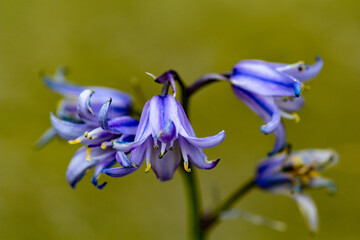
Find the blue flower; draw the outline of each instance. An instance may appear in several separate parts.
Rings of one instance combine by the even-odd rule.
[[[234,66],[233,71],[230,77],[230,81],[235,95],[249,107],[253,111],[261,117],[266,124],[261,127],[262,133],[267,134],[274,133],[276,137],[276,141],[273,149],[272,154],[277,152],[286,145],[286,136],[284,127],[281,121],[281,117],[297,120],[298,122],[299,118],[296,112],[304,105],[304,98],[300,96],[302,88],[305,88],[304,82],[313,78],[321,71],[323,64],[322,60],[318,57],[315,64],[310,66],[300,62],[290,65],[278,63],[274,63],[257,60],[245,60],[240,62]]]
[[[209,161],[201,148],[211,148],[221,143],[225,137],[224,130],[213,137],[197,138],[181,104],[171,95],[169,94],[165,96],[156,95],[150,100],[144,106],[134,142],[126,142],[118,140],[113,141],[114,148],[121,152],[118,156],[125,163],[130,162],[140,167],[146,157],[146,167],[145,171],[147,172],[152,168],[156,175],[162,182],[171,179],[180,162],[182,157],[184,161],[184,167],[186,171],[190,172],[189,161],[196,167],[202,169],[210,169],[216,166],[219,160]],[[127,166],[107,169],[103,171],[110,176],[115,177],[121,177],[130,174],[139,168],[127,165]],[[132,151],[129,158],[125,153]]]
[[[131,108],[131,99],[129,95],[114,89],[99,87],[84,87],[70,83],[65,80],[64,71],[57,71],[54,80],[48,77],[44,77],[45,84],[52,90],[60,94],[65,97],[61,101],[56,114],[51,113],[50,118],[52,126],[52,130],[57,135],[73,144],[81,143],[83,146],[76,152],[71,161],[66,172],[66,178],[70,185],[74,188],[88,170],[96,166],[92,183],[100,189],[104,187],[106,183],[98,184],[98,180],[103,170],[112,166],[116,163],[116,150],[112,148],[112,140],[128,141],[132,141],[136,132],[139,121],[129,116]]]
[[[298,206],[306,221],[309,228],[312,232],[316,232],[318,227],[318,216],[316,206],[310,196],[304,193],[304,190],[311,188],[326,188],[331,192],[336,192],[336,185],[330,180],[321,176],[320,172],[334,165],[338,160],[338,155],[335,151],[328,149],[306,149],[308,150],[296,151],[290,153],[284,152],[266,158],[258,165],[256,175],[256,182],[257,186],[265,190],[273,193],[282,194],[291,197],[297,202]]]

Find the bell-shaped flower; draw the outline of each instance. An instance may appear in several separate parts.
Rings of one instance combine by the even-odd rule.
[[[77,123],[64,120],[58,118],[53,114],[51,114],[51,120],[52,126],[56,133],[62,138],[69,141],[69,143],[74,144],[80,143],[87,147],[81,147],[74,156],[69,165],[67,170],[66,177],[71,186],[75,187],[76,183],[80,180],[87,170],[96,166],[96,168],[92,183],[99,188],[103,188],[105,184],[98,185],[98,178],[104,169],[113,166],[116,162],[116,150],[112,148],[112,140],[127,141],[132,141],[136,132],[139,121],[129,116],[120,116],[109,119],[108,114],[112,100],[110,99],[104,103],[98,112],[94,111],[91,106],[91,97],[94,92],[86,88],[79,96],[77,107],[77,114],[81,122]]]
[[[131,96],[115,89],[100,87],[81,86],[71,83],[66,78],[66,69],[63,67],[59,67],[56,71],[54,77],[44,76],[43,80],[46,86],[53,91],[63,96],[58,105],[56,113],[57,118],[74,123],[89,123],[83,125],[89,128],[89,125],[96,126],[97,121],[95,117],[91,120],[94,124],[81,118],[78,113],[78,99],[80,95],[84,90],[89,89],[93,91],[90,95],[88,92],[88,98],[91,94],[91,110],[94,112],[98,112],[104,103],[110,98],[112,98],[112,104],[108,114],[112,117],[125,116],[130,114],[132,105],[132,101]],[[40,148],[47,144],[52,139],[57,135],[56,131],[52,128],[50,128],[41,136],[36,145]],[[79,128],[73,135],[77,134],[80,130]],[[87,132],[90,129],[86,129]]]
[[[70,185],[74,188],[77,183],[90,168],[96,167],[92,183],[100,189],[104,187],[106,183],[98,184],[98,178],[104,169],[113,166],[116,162],[116,150],[112,148],[112,140],[116,139],[127,141],[132,141],[136,132],[139,121],[129,116],[131,108],[131,99],[129,95],[114,89],[99,87],[88,88],[67,82],[65,76],[65,72],[63,68],[59,68],[56,73],[54,78],[44,77],[45,84],[51,89],[64,96],[59,105],[56,114],[51,113],[50,117],[52,128],[48,130],[40,142],[44,144],[57,135],[73,144],[80,143],[84,146],[79,149],[71,160],[66,173],[66,178]]]
[[[225,137],[224,130],[214,136],[202,138],[197,138],[181,104],[171,95],[169,94],[165,96],[156,95],[150,100],[144,106],[134,142],[113,141],[113,147],[119,151],[116,155],[118,162],[123,166],[104,170],[107,175],[115,177],[121,177],[129,174],[139,169],[133,165],[140,166],[146,158],[146,167],[145,171],[147,172],[152,168],[156,175],[162,182],[171,179],[175,171],[182,159],[186,171],[190,172],[189,161],[196,167],[202,169],[211,169],[216,166],[219,160],[208,160],[202,149],[205,148],[211,148],[221,143]],[[129,159],[125,153],[131,151]]]
[[[318,227],[318,218],[317,209],[311,197],[303,192],[305,190],[311,188],[325,188],[332,192],[336,190],[335,184],[330,180],[321,176],[320,172],[335,164],[338,160],[338,155],[335,151],[328,149],[306,149],[308,150],[296,151],[290,153],[284,152],[266,158],[258,165],[256,175],[256,185],[264,190],[274,193],[281,194],[291,197],[296,201],[299,208],[305,219],[310,231],[316,232]]]
[[[323,64],[322,60],[318,57],[315,64],[309,66],[302,62],[288,65],[289,64],[274,63],[257,60],[245,60],[240,62],[234,66],[233,71],[230,77],[230,81],[235,95],[249,107],[253,111],[262,118],[266,124],[261,127],[262,133],[266,134],[275,133],[276,141],[272,153],[275,153],[286,145],[286,136],[283,124],[282,125],[281,117],[292,119],[299,121],[299,116],[295,113],[304,105],[304,99],[300,95],[302,89],[307,88],[302,82],[309,80],[317,75],[321,71]]]

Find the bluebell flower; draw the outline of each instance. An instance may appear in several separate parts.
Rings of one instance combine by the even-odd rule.
[[[116,150],[112,148],[112,140],[132,141],[136,132],[139,121],[129,116],[131,108],[131,99],[129,95],[114,89],[99,87],[85,87],[73,84],[66,81],[63,71],[57,71],[54,80],[48,77],[44,77],[45,84],[52,90],[60,94],[64,97],[60,103],[56,115],[51,112],[50,117],[53,132],[57,135],[73,144],[79,143],[83,145],[75,154],[70,163],[66,172],[66,178],[70,185],[74,188],[88,170],[96,166],[95,172],[91,182],[100,189],[104,187],[106,183],[98,184],[98,180],[103,170],[112,166],[116,163]]]
[[[253,111],[261,117],[266,124],[261,127],[261,132],[265,134],[275,133],[276,141],[272,153],[275,153],[286,145],[286,135],[281,117],[292,119],[298,121],[299,117],[296,113],[304,105],[304,100],[301,94],[302,88],[307,87],[302,83],[315,77],[321,71],[323,64],[322,60],[318,57],[315,64],[310,66],[302,62],[288,65],[289,64],[274,63],[257,60],[245,60],[240,62],[234,66],[233,71],[230,77],[230,81],[235,95],[249,107]]]
[[[169,94],[165,96],[156,95],[144,105],[134,142],[126,142],[117,140],[113,141],[114,148],[121,152],[118,156],[125,164],[129,162],[138,166],[140,166],[146,158],[146,166],[145,173],[152,169],[161,181],[165,181],[171,179],[182,158],[185,170],[190,172],[189,161],[196,167],[202,169],[211,169],[215,167],[220,159],[209,161],[201,148],[211,148],[221,143],[225,137],[224,130],[214,136],[202,138],[197,138],[181,104],[171,95]],[[128,164],[124,166],[104,170],[104,173],[113,177],[121,177],[129,174],[137,170],[137,167],[132,167]],[[125,153],[131,151],[129,159]]]
[[[317,209],[311,197],[303,191],[310,188],[325,188],[332,192],[336,192],[336,185],[330,180],[321,176],[320,172],[334,165],[339,159],[338,155],[335,151],[328,149],[306,149],[308,150],[296,151],[290,153],[284,152],[266,158],[258,165],[256,175],[256,182],[257,186],[267,191],[288,196],[292,198],[296,201],[299,208],[304,217],[309,228],[312,232],[316,232],[318,227],[318,218]]]

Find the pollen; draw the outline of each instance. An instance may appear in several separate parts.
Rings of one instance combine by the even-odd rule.
[[[74,140],[69,140],[68,143],[71,144],[77,144],[81,142],[81,138],[78,138]]]
[[[103,142],[101,145],[101,149],[105,150],[107,148],[106,143],[107,142]]]
[[[87,156],[86,155],[86,160],[89,161],[91,160],[91,149],[93,148],[88,147],[90,148],[87,148],[86,152]]]
[[[295,113],[291,114],[294,116],[294,119],[296,123],[299,123],[300,122],[300,118],[299,114]]]
[[[151,163],[149,163],[151,162],[147,163],[147,166],[145,170],[145,173],[149,172],[149,171],[151,168]]]
[[[86,137],[87,138],[89,133],[87,132],[89,131],[85,131],[84,133],[84,137]]]
[[[188,162],[184,162],[184,168],[186,172],[191,172],[191,168],[190,170]]]

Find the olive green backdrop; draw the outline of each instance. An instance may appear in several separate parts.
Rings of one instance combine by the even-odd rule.
[[[325,191],[311,191],[320,212],[320,232],[315,239],[359,239],[360,231],[360,143],[359,136],[360,46],[360,1],[313,1],[243,1],[237,0],[209,1],[114,1],[32,1],[0,0],[0,7],[0,189],[0,239],[186,239],[186,211],[181,178],[177,172],[172,181],[160,183],[151,172],[145,175],[142,170],[124,178],[116,179],[103,176],[110,184],[101,192],[91,185],[89,173],[73,191],[65,180],[66,167],[77,148],[57,139],[40,151],[34,151],[33,143],[49,125],[49,112],[55,110],[59,96],[47,90],[39,78],[39,72],[52,73],[59,64],[70,67],[69,79],[80,84],[110,86],[134,94],[130,81],[136,78],[145,91],[146,100],[161,90],[144,71],[158,75],[171,68],[177,70],[188,84],[205,73],[228,71],[241,59],[262,59],[270,61],[293,63],[301,59],[311,63],[316,55],[322,56],[325,64],[322,73],[311,82],[311,91],[304,93],[308,104],[299,112],[302,119],[299,124],[287,120],[288,139],[296,149],[315,147],[336,149],[341,154],[341,162],[324,174],[338,182],[339,192],[334,196],[328,196]],[[233,95],[227,83],[219,83],[201,91],[192,101],[190,114],[195,132],[201,137],[215,134],[224,128],[228,136],[219,147],[205,151],[209,158],[221,157],[221,163],[212,171],[199,171],[204,205],[210,207],[242,182],[252,176],[256,164],[271,148],[274,140],[272,135],[265,136],[260,133],[261,120]],[[255,190],[235,207],[288,223],[287,231],[279,232],[238,219],[225,221],[211,234],[211,239],[311,239],[295,204],[291,199]],[[136,100],[139,110],[142,103]]]

